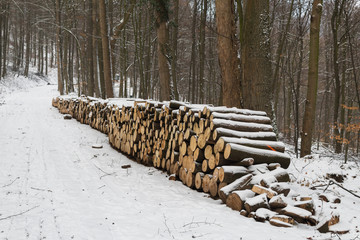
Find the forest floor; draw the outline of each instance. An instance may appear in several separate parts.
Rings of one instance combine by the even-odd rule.
[[[28,85],[16,76],[5,84],[0,85],[0,239],[167,239],[274,239],[360,239],[360,199],[352,195],[335,185],[329,186],[327,193],[341,198],[341,204],[322,203],[316,196],[324,189],[310,190],[308,186],[327,184],[326,173],[335,172],[347,175],[342,185],[360,195],[360,159],[352,158],[346,166],[340,156],[335,155],[323,148],[305,160],[293,158],[289,171],[293,179],[291,195],[312,195],[321,215],[322,207],[328,204],[328,209],[340,212],[340,223],[334,227],[351,230],[348,234],[340,235],[329,233],[321,234],[313,227],[301,224],[291,228],[279,228],[247,218],[228,208],[218,200],[213,200],[206,194],[197,192],[186,187],[180,181],[169,181],[166,174],[155,169],[138,164],[110,147],[107,136],[74,120],[64,120],[62,115],[51,104],[51,99],[58,95],[57,85],[47,85],[43,79]],[[93,149],[92,144],[103,144],[103,149]],[[120,168],[126,164],[131,164],[131,168],[125,169]]]

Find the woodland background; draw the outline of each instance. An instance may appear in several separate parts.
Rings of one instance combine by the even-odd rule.
[[[313,6],[321,8],[321,19],[319,41],[317,94],[314,127],[312,131],[313,144],[324,144],[338,153],[358,154],[360,137],[359,112],[360,98],[358,80],[360,61],[360,6],[358,0],[338,0],[320,1],[298,0],[237,1],[227,0],[170,0],[166,1],[104,0],[0,0],[0,80],[10,74],[29,76],[29,67],[37,67],[37,75],[47,75],[49,68],[58,67],[58,84],[61,95],[73,92],[103,98],[117,96],[126,98],[133,97],[163,100],[175,99],[183,101],[259,109],[267,111],[274,119],[281,140],[294,144],[297,153],[304,115],[308,82],[310,42],[310,28]],[[262,59],[262,64],[251,62],[251,58]],[[264,103],[258,107],[254,95]],[[222,65],[226,59],[232,60]]]

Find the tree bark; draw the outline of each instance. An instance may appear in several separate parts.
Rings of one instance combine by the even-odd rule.
[[[160,91],[160,101],[165,101],[170,100],[170,77],[169,68],[167,60],[168,36],[168,26],[167,28],[168,15],[167,0],[156,0],[155,8],[156,12],[156,17],[157,39],[158,65],[159,69]]]
[[[240,81],[239,64],[239,60],[237,56],[238,51],[237,42],[235,35],[236,34],[235,21],[235,8],[233,0],[215,0],[216,10],[216,23],[218,35],[218,52],[219,64],[221,69],[222,89],[222,104],[228,107],[241,107]]]
[[[87,95],[90,96],[94,96],[94,68],[93,47],[94,49],[93,42],[93,35],[92,37],[93,31],[93,7],[92,0],[90,0],[89,2],[88,0],[87,17],[87,54],[87,67],[88,77],[87,81],[88,81]]]
[[[56,31],[56,51],[58,75],[58,89],[60,93],[60,95],[63,95],[64,93],[64,85],[62,77],[62,59],[61,54],[62,50],[61,43],[61,15],[60,4],[60,0],[56,0],[55,12],[56,16],[56,22],[57,26]]]
[[[100,29],[102,42],[103,64],[103,70],[105,86],[106,97],[109,98],[113,98],[113,90],[111,74],[110,52],[109,46],[108,31],[107,23],[106,18],[106,9],[105,0],[99,0],[99,9]]]
[[[248,0],[245,8],[242,53],[242,88],[244,107],[250,109],[266,111],[269,116],[273,117],[272,104],[273,93],[271,74],[272,74],[270,58],[270,39],[269,16],[269,0],[257,1]]]
[[[171,52],[172,56],[171,66],[172,76],[173,85],[174,95],[175,100],[179,100],[179,95],[177,85],[177,48],[178,42],[179,14],[179,0],[173,0],[174,4],[173,10],[174,18],[174,25],[172,33],[172,48]]]
[[[307,95],[305,107],[305,112],[303,120],[303,127],[301,145],[301,157],[311,154],[312,137],[314,128],[316,105],[318,82],[318,73],[319,51],[319,39],[320,27],[322,8],[322,0],[314,0],[312,7],[311,19],[310,28],[310,46],[309,44],[310,51],[309,60],[308,83]]]

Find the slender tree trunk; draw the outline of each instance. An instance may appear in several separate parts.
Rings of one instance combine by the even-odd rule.
[[[193,11],[192,22],[191,37],[192,41],[191,54],[189,78],[189,82],[188,87],[189,87],[188,94],[188,100],[194,102],[195,100],[195,95],[194,97],[195,92],[195,88],[196,62],[196,24],[197,8],[197,4],[198,0],[194,0]]]
[[[313,131],[315,123],[314,124],[315,118],[316,104],[318,81],[318,72],[319,50],[319,41],[320,25],[322,9],[322,0],[314,0],[312,7],[311,19],[310,28],[310,44],[309,46],[310,50],[309,61],[308,84],[307,95],[305,107],[305,112],[304,116],[301,146],[301,157],[311,154],[311,150]]]
[[[57,23],[56,32],[56,55],[57,59],[58,79],[58,89],[60,93],[60,95],[63,95],[64,93],[64,86],[62,76],[62,63],[61,54],[62,50],[61,45],[61,17],[60,0],[56,0],[55,12],[56,16],[56,25]]]
[[[167,1],[160,0],[156,0],[155,11],[156,9],[156,17],[157,37],[157,41],[158,63],[159,70],[160,90],[160,101],[165,101],[170,100],[170,76],[168,62],[167,58],[168,38],[168,34],[169,34],[167,25],[168,17],[168,5]]]
[[[342,2],[340,5],[340,0],[335,0],[333,14],[331,20],[331,25],[333,37],[333,58],[334,76],[335,84],[334,107],[333,119],[334,129],[334,136],[335,134],[334,140],[335,152],[340,154],[341,150],[341,146],[340,141],[337,140],[340,138],[340,132],[338,120],[339,116],[339,111],[341,90],[341,86],[339,66],[339,49],[338,30],[341,20],[341,16],[343,11],[343,7],[345,0],[341,0]]]
[[[97,50],[98,42],[97,38],[98,36],[98,25],[99,25],[97,21],[97,0],[92,0],[92,50],[91,48],[92,54],[93,63],[92,68],[93,68],[94,84],[94,88],[96,97],[100,97],[100,93],[98,67],[98,61],[97,54],[99,54]]]
[[[88,77],[87,81],[88,81],[87,95],[90,96],[94,96],[94,58],[93,50],[94,48],[93,43],[93,39],[94,37],[92,36],[94,27],[93,26],[93,7],[92,0],[88,1],[87,18],[87,49],[86,53],[87,57],[87,67]]]
[[[111,75],[110,51],[109,46],[108,33],[106,17],[106,9],[105,0],[99,0],[99,10],[100,28],[102,43],[103,65],[105,86],[106,90],[106,97],[109,98],[113,98],[113,89]]]
[[[233,0],[215,0],[216,12],[216,23],[218,35],[217,38],[217,44],[219,63],[221,69],[222,91],[222,104],[228,107],[241,107],[241,96],[240,92],[241,88],[240,83],[239,62],[238,56],[238,47],[235,35],[236,34],[235,19],[235,8]]]
[[[202,9],[201,14],[200,33],[200,39],[199,56],[200,60],[199,65],[200,63],[199,70],[199,93],[200,103],[204,103],[205,102],[204,95],[204,84],[205,78],[204,80],[205,64],[205,31],[207,15],[207,0],[202,0]]]
[[[179,14],[179,0],[173,0],[174,4],[173,10],[174,20],[172,35],[172,46],[171,50],[172,58],[171,64],[172,78],[173,84],[174,96],[175,100],[179,100],[179,95],[177,85],[177,46],[178,42]]]
[[[27,78],[29,76],[29,72],[30,58],[30,49],[31,43],[30,45],[31,37],[31,21],[30,14],[27,10],[26,13],[26,46],[25,63],[24,74]],[[1,30],[0,33],[1,35]],[[1,59],[1,55],[0,57]]]

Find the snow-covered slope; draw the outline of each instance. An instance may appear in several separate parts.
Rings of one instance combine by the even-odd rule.
[[[169,181],[164,173],[152,168],[137,164],[109,146],[107,136],[73,120],[64,120],[55,108],[51,107],[51,100],[57,93],[55,85],[45,85],[25,90],[20,90],[4,96],[4,104],[0,106],[0,239],[218,239],[327,239],[332,237],[330,233],[322,235],[312,227],[301,225],[289,229],[273,227],[268,223],[259,223],[245,217],[221,204],[221,200],[213,200],[203,193],[199,193],[184,186],[180,182]],[[351,234],[345,235],[347,239],[355,238],[358,234],[356,230],[359,223],[359,199],[345,193],[340,189],[335,189],[343,196],[344,205],[338,206],[338,210],[345,211],[341,216],[351,228]],[[313,159],[311,164],[302,160],[295,160],[289,171],[299,180],[304,177],[320,174],[318,169],[329,168],[328,160]],[[298,193],[310,195],[315,192],[296,184],[292,184]],[[355,185],[357,177],[348,182],[353,189],[359,191],[359,184]],[[102,149],[91,148],[94,143],[103,145]],[[122,169],[121,165],[131,164],[131,168]],[[353,173],[359,176],[358,167]]]

